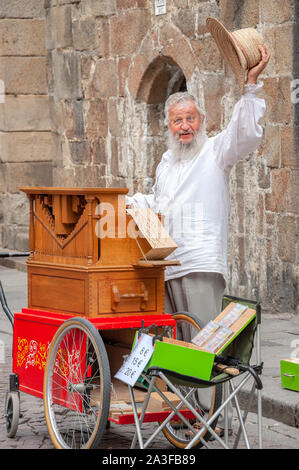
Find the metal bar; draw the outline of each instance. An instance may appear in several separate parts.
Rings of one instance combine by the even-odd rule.
[[[13,328],[14,324],[14,316],[12,312],[10,310],[7,304],[3,288],[1,281],[0,282],[0,300],[4,311],[12,326]]]
[[[234,398],[235,403],[238,416],[240,425],[241,426],[245,442],[247,449],[250,449],[250,447],[246,431],[243,419],[242,418],[241,412],[239,404],[237,397],[237,395],[235,395]],[[234,391],[234,387],[233,383],[230,384],[232,391]]]
[[[140,449],[142,449],[144,448],[143,443],[143,441],[140,428],[138,415],[137,411],[136,404],[133,392],[131,386],[128,386],[132,404],[136,428]]]
[[[255,388],[255,383],[254,381],[249,395],[249,401],[247,402],[247,406],[244,410],[243,417],[243,422],[245,423],[248,413],[251,408],[251,405],[253,400]],[[234,448],[237,448],[241,433],[241,424],[240,424],[236,437],[234,445]],[[237,396],[236,397],[237,399]]]
[[[262,449],[262,444],[263,446],[262,439],[262,398],[261,391],[259,388],[257,391],[257,403],[258,425],[258,431],[259,445],[259,449]],[[257,362],[260,367],[261,365],[261,339],[260,324],[257,325],[256,336],[257,358]]]
[[[139,424],[140,430],[142,425],[145,413],[147,408],[151,393],[155,383],[156,379],[154,376],[150,382],[150,384],[147,393],[145,401],[144,401],[142,410],[140,416],[139,420]],[[137,429],[134,434],[131,446],[132,449],[135,448],[137,436]]]
[[[20,257],[29,256],[30,254],[30,252],[11,253],[9,252],[2,252],[4,253],[0,253],[0,258],[13,257]]]

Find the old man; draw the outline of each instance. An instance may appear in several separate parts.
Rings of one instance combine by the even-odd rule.
[[[263,85],[257,78],[266,66],[270,58],[268,47],[260,44],[261,61],[248,72],[244,93],[234,108],[232,117],[226,129],[212,137],[208,138],[205,131],[205,117],[195,97],[186,92],[172,94],[165,103],[165,122],[167,126],[168,150],[164,153],[156,172],[156,180],[150,194],[146,195],[139,193],[127,198],[127,204],[137,207],[150,207],[154,212],[164,214],[167,229],[179,248],[168,258],[180,259],[181,265],[167,267],[165,276],[166,286],[166,295],[165,304],[166,312],[186,311],[194,314],[206,324],[220,313],[227,275],[227,245],[229,204],[228,181],[230,171],[234,164],[258,148],[263,131],[258,122],[265,112],[265,101],[256,95]]]

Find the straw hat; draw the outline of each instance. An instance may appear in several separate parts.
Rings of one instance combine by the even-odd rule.
[[[261,53],[258,48],[258,45],[264,45],[264,38],[253,28],[246,28],[230,32],[215,18],[208,18],[206,21],[207,28],[215,40],[220,51],[240,83],[242,94],[244,91],[244,86],[246,71],[250,69],[259,63],[261,59]]]

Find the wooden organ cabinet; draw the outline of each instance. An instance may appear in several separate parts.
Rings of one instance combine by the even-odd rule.
[[[166,264],[178,264],[177,261],[168,262],[164,259],[177,247],[165,231],[158,217],[149,210],[127,209],[125,199],[128,189],[92,188],[76,188],[29,187],[20,189],[27,194],[30,204],[30,220],[29,235],[30,255],[27,260],[28,276],[28,308],[92,317],[104,315],[164,314],[164,270]],[[151,232],[154,226],[158,229],[159,236],[153,236]]]

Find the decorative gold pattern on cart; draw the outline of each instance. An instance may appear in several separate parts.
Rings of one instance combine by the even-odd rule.
[[[17,355],[16,360],[17,358],[17,367],[22,367],[24,363],[26,370],[29,366],[36,367],[41,370],[44,369],[46,361],[47,352],[49,344],[45,344],[41,342],[38,342],[32,339],[30,340],[23,338],[18,337]]]

